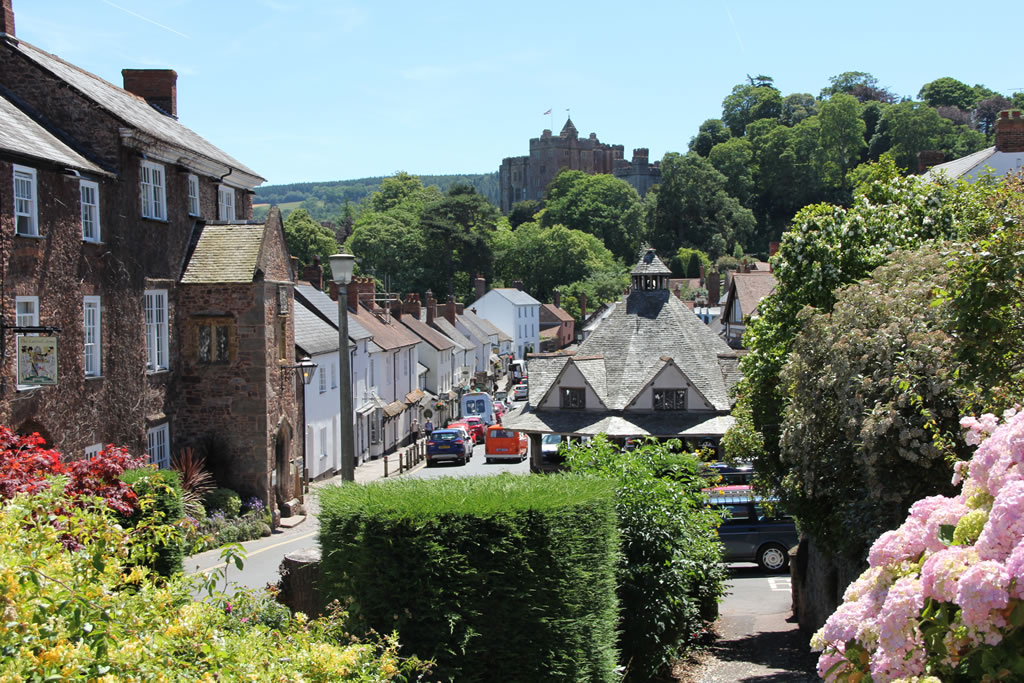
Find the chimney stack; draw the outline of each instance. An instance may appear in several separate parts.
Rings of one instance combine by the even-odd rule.
[[[125,90],[141,97],[164,113],[177,118],[176,97],[176,85],[177,75],[175,71],[170,69],[123,69],[122,73]]]
[[[436,303],[433,297],[432,291],[428,289],[426,292],[426,322],[428,326],[432,326],[436,315]]]
[[[419,295],[415,293],[410,293],[405,296],[404,313],[417,320],[420,320],[421,306]]]
[[[945,162],[946,158],[944,152],[940,150],[922,150],[917,154],[918,165],[917,174],[923,173],[934,166]]]
[[[359,295],[361,290],[360,281],[363,278],[354,277],[347,287],[347,306],[358,314],[359,308]]]
[[[396,295],[396,298],[388,301],[389,306],[392,317],[397,321],[401,320],[403,309],[402,299]]]
[[[455,309],[456,316],[457,315],[462,315],[464,311],[464,304],[462,303],[457,303]]]
[[[708,306],[718,306],[720,299],[720,275],[717,270],[712,270],[707,279],[708,301]]]
[[[2,0],[2,9],[0,9],[0,34],[5,34],[15,38],[15,31],[14,14],[12,6],[12,0]]]
[[[995,125],[995,143],[996,151],[1016,153],[1024,152],[1024,121],[1021,117],[1021,111],[1001,111]]]
[[[453,295],[449,295],[445,307],[444,316],[453,327],[455,324],[456,307]]]
[[[323,272],[320,263],[320,259],[319,255],[314,255],[312,264],[305,266],[302,273],[302,279],[309,282],[315,288],[319,290],[322,289]]]
[[[474,283],[476,299],[478,300],[484,296],[486,292],[486,280],[481,274],[477,274],[475,280],[474,278]]]
[[[523,284],[522,280],[514,280],[512,283],[513,288],[523,291]]]
[[[553,290],[553,304],[555,308],[560,308],[561,297],[560,292],[557,288]]]

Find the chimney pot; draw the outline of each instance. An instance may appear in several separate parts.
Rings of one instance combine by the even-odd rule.
[[[177,117],[176,98],[176,85],[177,75],[175,71],[170,69],[123,69],[122,74],[124,85],[124,89],[143,98],[149,103],[172,117]]]

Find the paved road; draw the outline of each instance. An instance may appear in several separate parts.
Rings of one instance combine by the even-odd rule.
[[[720,606],[720,617],[717,624],[719,638],[697,665],[687,668],[680,680],[686,683],[729,683],[744,681],[761,683],[819,681],[815,671],[817,656],[809,652],[808,639],[800,633],[791,612],[790,577],[786,574],[768,574],[753,565],[735,564],[731,566],[732,577],[729,583],[729,593]]]

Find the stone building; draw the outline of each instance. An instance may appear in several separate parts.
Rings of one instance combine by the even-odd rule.
[[[291,316],[293,273],[276,211],[262,224],[251,223],[251,196],[262,177],[179,122],[176,108],[177,76],[173,70],[124,70],[122,89],[16,37],[11,0],[0,0],[0,278],[0,324],[4,329],[0,373],[0,421],[21,432],[37,431],[68,456],[97,452],[103,444],[116,443],[148,454],[162,468],[186,445],[205,451],[219,484],[262,499],[271,509],[294,498],[293,463],[302,452],[292,436],[296,419]],[[51,334],[57,340],[56,384],[26,385],[17,377],[16,347],[30,336]]]
[[[531,138],[529,156],[509,157],[504,159],[499,169],[500,208],[506,214],[516,202],[542,199],[547,187],[561,169],[579,170],[589,174],[613,174],[631,184],[642,197],[660,178],[659,162],[650,165],[648,149],[635,149],[632,163],[623,158],[624,146],[601,143],[594,132],[581,140],[572,120],[568,118],[559,135],[555,137],[550,129],[545,129],[540,138]]]

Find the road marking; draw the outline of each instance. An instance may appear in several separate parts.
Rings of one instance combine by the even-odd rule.
[[[246,553],[246,559],[253,556],[284,545],[315,536],[318,532],[311,532],[304,535],[285,540],[251,552]],[[193,573],[206,574],[217,569],[226,567],[228,563],[221,563]]]
[[[770,589],[773,591],[784,592],[791,592],[791,579],[787,577],[783,578],[769,578],[768,581],[770,585]]]

